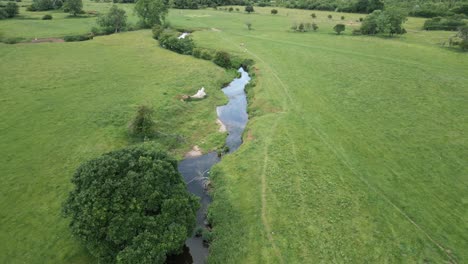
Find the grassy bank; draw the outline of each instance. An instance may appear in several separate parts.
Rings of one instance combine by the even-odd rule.
[[[91,41],[76,43],[52,43],[8,45],[0,44],[1,76],[0,101],[0,148],[2,152],[0,167],[2,184],[0,190],[2,197],[0,204],[0,263],[88,263],[92,261],[69,232],[66,220],[60,216],[60,207],[71,186],[69,181],[74,170],[82,162],[106,152],[129,144],[126,132],[128,122],[135,113],[139,104],[153,105],[158,130],[168,134],[175,134],[185,137],[185,143],[170,137],[158,141],[179,157],[197,143],[205,152],[223,143],[224,135],[217,132],[215,105],[224,104],[226,99],[220,89],[221,84],[234,77],[209,62],[198,60],[159,48],[148,30],[95,38]],[[180,94],[192,94],[203,85],[209,97],[201,101],[186,103],[179,100]]]

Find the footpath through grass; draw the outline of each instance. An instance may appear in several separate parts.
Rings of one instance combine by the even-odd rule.
[[[160,49],[151,37],[151,31],[139,31],[95,38],[91,41],[76,43],[49,43],[8,45],[0,44],[0,127],[1,171],[0,200],[0,263],[89,263],[93,261],[69,232],[68,223],[60,214],[62,203],[71,187],[70,179],[77,166],[83,161],[129,144],[126,134],[127,125],[140,103],[154,106],[157,129],[167,134],[176,134],[185,137],[186,143],[170,137],[159,142],[178,156],[196,144],[206,151],[223,143],[224,135],[217,132],[215,108],[226,100],[220,88],[222,83],[234,78],[212,63]],[[179,100],[178,95],[195,93],[203,85],[210,97],[201,101],[186,103]]]
[[[441,48],[438,44],[446,39],[448,32],[424,32],[420,30],[423,20],[410,18],[407,25],[409,34],[393,39],[350,35],[351,28],[360,26],[355,20],[362,15],[279,9],[279,15],[268,15],[270,8],[256,8],[258,15],[207,10],[171,12],[170,21],[177,26],[189,26],[204,29],[195,33],[194,38],[201,46],[226,49],[232,52],[247,54],[256,60],[258,85],[254,89],[252,112],[256,114],[250,121],[242,149],[224,159],[214,172],[214,203],[211,210],[216,238],[212,245],[210,261],[214,263],[419,263],[468,262],[468,214],[467,123],[468,55]],[[317,14],[318,32],[302,33],[287,32],[293,22],[313,22],[309,15],[313,12]],[[344,36],[336,36],[331,29],[345,15],[348,28]],[[248,31],[245,22],[252,23],[253,30]],[[333,21],[326,17],[333,13]]]

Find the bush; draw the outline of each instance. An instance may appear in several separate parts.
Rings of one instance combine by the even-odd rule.
[[[272,9],[271,12],[271,14],[276,15],[278,12],[278,10],[274,9]]]
[[[317,31],[318,29],[318,25],[316,23],[312,23],[312,27],[313,31]]]
[[[355,29],[352,31],[352,35],[362,35],[362,33],[360,29]]]
[[[334,30],[339,36],[341,33],[341,32],[345,31],[345,25],[343,24],[338,24],[336,25],[335,25],[333,29],[334,29]]]
[[[8,2],[3,10],[4,10],[5,13],[7,18],[12,18],[19,14],[19,7],[16,3],[10,2]]]
[[[214,58],[213,62],[219,66],[227,69],[231,67],[231,57],[229,53],[222,51],[217,51]]]
[[[312,13],[311,16],[314,20],[316,18],[316,14],[314,13]]]
[[[252,5],[248,5],[246,6],[245,7],[245,12],[249,13],[250,14],[252,12],[254,12],[254,9]]]
[[[142,144],[111,152],[84,163],[77,169],[72,178],[72,182],[74,186],[63,206],[63,214],[71,220],[69,225],[72,233],[82,241],[92,255],[98,258],[98,263],[164,263],[167,255],[178,251],[184,244],[187,237],[191,235],[195,226],[196,212],[199,206],[198,199],[189,193],[183,180],[177,169],[177,161],[158,149],[157,145],[149,144]]]
[[[85,34],[83,35],[76,35],[66,36],[64,37],[64,41],[69,42],[84,41],[93,39],[93,34]]]
[[[212,242],[214,237],[212,232],[208,230],[204,229],[206,230],[203,230],[202,234],[202,238],[204,243],[209,244]]]
[[[0,8],[0,20],[8,18],[8,15],[3,8]]]
[[[211,52],[207,50],[203,50],[201,53],[201,59],[208,60],[212,60],[213,58],[213,56]]]
[[[128,127],[128,132],[131,137],[136,138],[141,140],[150,139],[154,138],[156,131],[155,127],[156,123],[153,119],[153,109],[150,107],[144,105],[140,105],[137,110],[136,114],[131,121]]]
[[[235,9],[231,8],[233,7],[229,7],[228,11],[231,12]]]
[[[445,18],[439,17],[435,17],[431,19],[426,20],[423,26],[423,29],[428,30],[439,30],[454,31],[458,29],[460,27],[466,25],[466,22],[462,20],[462,18],[457,16],[454,16]]]
[[[326,16],[330,19],[332,19],[332,15],[330,15]]]
[[[126,27],[127,23],[127,18],[125,10],[118,8],[118,5],[114,5],[110,8],[108,13],[104,15],[100,15],[97,20],[97,24],[103,28],[109,28],[116,33],[120,31]]]
[[[53,15],[47,14],[43,16],[42,19],[43,20],[52,20],[53,17],[51,16]]]
[[[43,11],[57,9],[61,8],[63,5],[63,4],[62,0],[55,0],[57,1],[51,0],[33,0],[32,5],[27,8],[27,11]]]
[[[194,50],[195,45],[192,39],[188,36],[182,39],[179,39],[178,36],[179,32],[174,31],[169,29],[165,29],[159,36],[159,43],[161,47],[165,48],[178,53],[187,55],[192,54],[193,48]]]
[[[345,17],[343,16],[341,16],[341,20],[345,20]]]

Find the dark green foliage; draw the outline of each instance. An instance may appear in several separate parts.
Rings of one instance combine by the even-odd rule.
[[[231,12],[235,9],[231,8],[233,7],[229,7],[228,11]]]
[[[164,27],[158,24],[152,27],[152,30],[153,38],[157,40],[160,36],[163,31],[164,31]]]
[[[0,20],[8,18],[8,14],[6,12],[3,8],[0,8]]]
[[[459,6],[452,8],[450,11],[455,14],[463,14],[467,16],[468,16],[468,3],[464,3]]]
[[[252,5],[248,5],[246,6],[245,7],[245,12],[249,13],[250,14],[252,12],[254,12],[254,9]]]
[[[213,241],[214,237],[212,232],[208,230],[204,229],[206,230],[203,230],[202,234],[202,238],[204,243],[209,244]]]
[[[27,8],[28,11],[41,11],[57,9],[61,8],[63,5],[63,4],[62,0],[55,0],[57,1],[51,0],[33,0],[32,5]]]
[[[118,8],[118,6],[117,5],[113,5],[110,9],[108,13],[104,15],[100,15],[97,20],[97,24],[103,28],[106,28],[115,32],[116,33],[120,31],[126,27],[127,15],[126,17],[125,10]]]
[[[276,15],[278,12],[278,10],[276,9],[272,9],[271,12],[271,14]]]
[[[468,26],[464,26],[460,27],[457,33],[454,37],[455,38],[450,38],[450,45],[453,46],[458,46],[464,51],[468,51]]]
[[[137,110],[136,114],[131,121],[128,128],[128,132],[131,137],[143,140],[150,139],[154,137],[156,133],[155,122],[153,119],[153,109],[145,105],[140,105]]]
[[[83,5],[82,0],[65,0],[64,4],[63,5],[64,10],[67,10],[67,12],[74,16],[78,16],[77,15],[82,13],[83,9],[82,11]]]
[[[312,27],[313,31],[317,31],[318,29],[318,25],[316,23],[312,23]]]
[[[423,29],[428,30],[441,30],[454,31],[458,29],[460,27],[466,25],[466,23],[463,19],[463,16],[458,15],[454,15],[454,16],[444,18],[440,17],[435,17],[431,19],[426,20],[423,26]]]
[[[219,66],[225,68],[230,68],[231,66],[231,55],[228,53],[224,51],[217,51],[214,57],[214,58],[213,62]]]
[[[178,37],[180,33],[179,32],[168,29],[167,29],[160,33],[158,40],[161,47],[165,48],[178,53],[187,55],[192,54],[193,48],[194,50],[195,45],[193,41],[190,37],[191,36],[186,36],[185,38],[179,39]]]
[[[157,24],[161,24],[163,23],[168,12],[168,6],[164,0],[137,0],[135,7],[135,11],[140,18],[143,24],[144,25],[149,28]]]
[[[4,13],[3,11],[2,14],[0,16],[5,16],[5,18],[12,18],[19,14],[19,7],[16,3],[12,2],[8,2],[4,8],[3,9]]]
[[[335,25],[333,29],[334,29],[334,30],[339,36],[341,33],[341,32],[345,31],[345,25],[343,24],[338,24],[336,25]]]
[[[183,245],[186,238],[191,235],[195,224],[196,211],[199,205],[197,199],[187,192],[185,183],[177,170],[177,162],[165,153],[158,150],[156,145],[148,144],[143,144],[108,153],[82,164],[76,171],[72,179],[74,187],[64,205],[63,210],[65,216],[71,218],[70,227],[73,234],[81,239],[91,254],[98,258],[100,263],[164,263],[166,255],[178,252]]]
[[[345,20],[345,17],[343,16],[341,16],[341,20]]]
[[[42,19],[43,20],[52,20],[53,19],[52,15],[48,14],[47,14],[43,16]]]
[[[316,14],[314,13],[312,13],[311,16],[314,20],[316,18]]]
[[[64,41],[69,42],[84,41],[93,39],[93,34],[85,34],[83,35],[74,35],[66,36],[64,37]]]
[[[330,15],[326,16],[330,19],[332,19],[332,15]]]
[[[197,9],[202,5],[201,1],[197,0],[174,0],[173,2],[173,6],[174,8],[183,9]]]
[[[385,34],[391,36],[395,34],[403,34],[407,32],[402,26],[406,19],[406,14],[401,11],[393,9],[385,10],[386,11],[377,10],[368,15],[363,21],[360,30],[362,34],[368,35],[381,34]]]

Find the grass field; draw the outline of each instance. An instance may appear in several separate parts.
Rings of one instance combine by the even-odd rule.
[[[251,118],[245,134],[245,143],[235,154],[227,156],[214,170],[214,201],[211,211],[216,238],[211,247],[210,263],[224,263],[461,263],[468,262],[468,186],[467,149],[468,55],[439,46],[454,32],[427,32],[419,30],[425,20],[410,18],[407,23],[408,34],[394,38],[351,36],[351,29],[359,26],[357,19],[363,15],[283,9],[275,16],[269,14],[271,8],[256,8],[256,14],[207,10],[171,10],[169,19],[174,26],[199,29],[192,35],[199,46],[225,50],[253,58],[256,62],[256,85],[250,106]],[[215,84],[228,76],[210,63],[158,49],[147,30],[98,38],[82,43],[0,45],[1,70],[0,147],[5,157],[0,163],[2,173],[0,242],[1,262],[52,263],[92,261],[70,237],[64,220],[59,217],[59,206],[67,191],[70,174],[81,161],[126,144],[125,127],[137,104],[149,101],[157,108],[164,129],[191,137],[179,151],[201,140],[204,125],[215,131],[213,106],[223,100]],[[9,37],[58,37],[72,33],[87,33],[95,18],[70,19],[53,19],[53,25],[30,30],[39,20],[16,19],[0,22],[0,32]],[[160,98],[170,98],[202,85],[211,89],[209,100],[189,106]],[[318,32],[300,33],[288,32],[292,22],[313,22],[309,15],[313,12],[317,14]],[[344,14],[347,27],[344,35],[336,36],[331,30]],[[206,138],[205,150],[221,141],[219,135]],[[86,3],[85,9],[104,10],[110,5]],[[253,30],[248,31],[245,22],[252,22]],[[72,23],[63,29],[60,20]]]
[[[157,47],[148,30],[96,38],[92,41],[77,43],[52,43],[8,45],[0,44],[1,75],[0,80],[0,146],[2,157],[0,164],[1,177],[0,228],[0,263],[88,263],[88,257],[76,241],[72,239],[65,220],[60,215],[60,206],[71,187],[70,180],[72,173],[81,162],[130,143],[126,135],[127,124],[136,111],[137,104],[145,104],[154,106],[158,130],[166,133],[183,135],[187,141],[182,143],[170,138],[162,141],[165,148],[175,148],[172,153],[179,156],[194,144],[198,144],[206,151],[223,144],[224,135],[217,132],[215,107],[226,101],[220,89],[221,83],[230,80],[234,76],[208,62],[176,54]],[[210,96],[206,100],[189,103],[180,102],[177,95],[195,93],[203,85]]]

